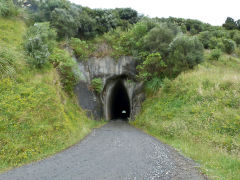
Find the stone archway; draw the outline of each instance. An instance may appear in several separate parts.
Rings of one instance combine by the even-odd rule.
[[[81,72],[81,79],[75,89],[75,92],[77,95],[80,106],[87,111],[89,116],[92,117],[92,114],[95,119],[103,119],[110,120],[118,118],[125,119],[134,120],[135,115],[139,113],[141,108],[141,104],[144,99],[143,83],[136,80],[136,72],[137,61],[131,57],[123,56],[116,60],[110,57],[96,58],[92,58],[87,61],[81,62],[83,61],[78,61],[79,68]],[[95,78],[101,78],[103,85],[103,90],[99,93],[92,91],[88,88],[91,84],[91,80]]]

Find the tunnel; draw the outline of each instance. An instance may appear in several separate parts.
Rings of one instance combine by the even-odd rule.
[[[123,81],[121,80],[117,80],[111,91],[110,97],[109,111],[110,115],[110,119],[113,120],[120,119],[124,120],[128,120],[128,119],[130,115],[130,101],[127,90],[124,85]]]

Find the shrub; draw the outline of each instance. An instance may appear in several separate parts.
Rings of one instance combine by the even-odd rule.
[[[91,89],[92,89],[98,93],[100,94],[102,92],[103,88],[103,83],[101,78],[94,78],[93,80],[92,78],[91,85]]]
[[[90,52],[89,47],[86,41],[83,41],[77,38],[72,38],[70,42],[70,44],[74,51],[75,55],[79,58],[81,59],[79,60],[83,60],[89,57]]]
[[[230,39],[224,39],[223,41],[224,47],[224,51],[229,54],[233,53],[236,47],[236,43],[234,41]]]
[[[192,35],[197,34],[202,31],[203,31],[204,27],[204,24],[200,21],[191,19],[187,19],[186,22],[186,27],[189,32],[190,30],[190,32]]]
[[[240,32],[236,32],[233,37],[233,40],[237,43],[235,44],[240,45]]]
[[[70,12],[64,9],[59,8],[55,8],[53,12],[52,10],[51,17],[51,24],[57,29],[58,37],[61,38],[68,38],[72,37],[76,35],[78,30],[78,22]],[[76,16],[78,16],[77,14]]]
[[[77,64],[72,58],[69,53],[64,50],[57,48],[55,48],[49,58],[49,62],[50,62],[55,66],[53,67],[57,67],[58,73],[59,71],[61,83],[65,92],[66,92],[70,95],[72,95],[75,86],[78,82],[81,76],[81,74],[78,68]]]
[[[148,55],[146,59],[141,64],[137,66],[137,71],[138,69],[139,73],[138,77],[142,80],[147,81],[153,79],[155,77],[162,77],[166,68],[167,67],[165,63],[162,59],[160,53],[153,53],[149,55]]]
[[[35,23],[34,25],[29,28],[25,37],[25,42],[24,46],[27,53],[30,56],[29,63],[38,68],[41,68],[48,63],[48,58],[53,49],[55,45],[56,34],[54,30],[49,27],[49,23]]]
[[[66,64],[73,61],[72,60],[72,59],[70,55],[64,50],[60,49],[56,47],[57,48],[54,48],[52,53],[49,57],[49,62],[53,64],[55,68],[56,67],[61,66],[61,65]]]
[[[215,49],[211,51],[210,58],[214,60],[218,60],[220,57],[222,53],[223,52],[219,49]]]
[[[240,57],[240,48],[236,48],[235,52],[238,57]]]
[[[222,30],[221,29],[217,30],[211,31],[212,36],[217,37],[215,38],[220,38],[227,37],[227,34],[225,30]]]
[[[80,26],[78,28],[78,37],[83,38],[90,38],[96,36],[97,32],[96,31],[96,20],[88,15],[89,14],[84,11],[81,14],[80,12],[79,18],[79,22]]]
[[[221,38],[212,37],[209,42],[209,48],[212,49],[217,49],[215,48],[220,49],[224,51],[224,48],[223,39]]]
[[[212,36],[210,32],[208,31],[203,31],[205,32],[201,32],[199,36],[199,39],[202,43],[204,47],[204,48],[208,49],[209,47],[211,36]]]
[[[77,67],[77,63],[72,60],[59,66],[58,70],[60,74],[60,77],[61,83],[63,86],[64,91],[71,95],[73,94],[73,91],[76,85],[79,81],[80,77],[79,74],[75,73],[74,69],[78,68]]]
[[[190,37],[186,35],[181,35],[176,37],[170,45],[169,48],[170,52],[169,56],[167,60],[167,65],[168,65],[170,69],[169,68],[170,75],[174,76],[185,70],[191,69],[196,65],[200,63],[203,59],[203,46],[202,44],[197,37]]]
[[[133,26],[131,30],[121,36],[120,37],[120,47],[118,48],[122,48],[124,52],[129,55],[133,55],[136,56],[139,52],[143,51],[144,43],[144,39],[143,39],[145,35],[146,35],[148,31],[148,27],[147,22],[139,22]]]
[[[12,0],[0,0],[0,17],[3,16],[1,17],[16,16],[18,13],[18,11]]]
[[[179,31],[177,27],[173,25],[164,23],[157,26],[151,30],[150,31],[146,36],[144,39],[145,49],[151,52],[160,52],[163,57],[166,57],[168,53],[168,47],[171,42],[177,34]]]
[[[163,84],[163,82],[162,78],[157,77],[153,77],[151,80],[146,82],[146,87],[145,89],[146,93],[152,95],[150,94],[156,93]]]
[[[13,53],[12,53],[6,48],[2,48],[1,46],[0,51],[0,79],[6,77],[11,77],[15,74],[15,70],[14,63],[16,59],[16,58]]]

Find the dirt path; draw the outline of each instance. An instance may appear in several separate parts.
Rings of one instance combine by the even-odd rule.
[[[136,129],[125,122],[119,121],[113,121],[98,129],[94,130],[91,134],[78,144],[64,151],[44,160],[14,169],[5,173],[0,175],[0,180],[33,180],[37,179],[42,180],[70,180],[74,179],[79,180],[100,180],[104,179],[115,180],[122,179],[120,180],[157,179],[165,180],[169,179],[198,180],[206,179],[193,167],[197,165],[191,160],[183,157],[170,147],[160,142],[154,138]]]

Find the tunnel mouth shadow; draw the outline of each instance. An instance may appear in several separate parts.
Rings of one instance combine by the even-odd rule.
[[[126,88],[124,84],[122,79],[118,79],[120,80],[117,80],[113,87],[111,91],[109,102],[110,102],[109,106],[110,120],[119,120],[128,121],[128,119],[130,116],[130,101],[128,93]]]

